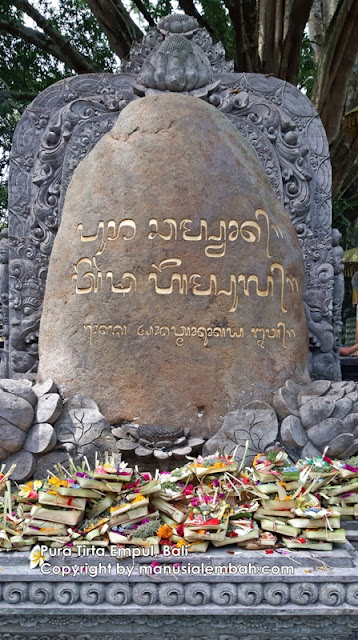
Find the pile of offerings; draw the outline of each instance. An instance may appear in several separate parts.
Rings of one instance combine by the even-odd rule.
[[[68,470],[58,464],[55,468],[56,475],[51,473],[46,480],[33,480],[12,490],[7,475],[0,474],[0,483],[7,488],[0,500],[0,515],[2,522],[0,533],[0,551],[29,550],[36,544],[44,544],[50,547],[116,546],[131,549],[144,549],[150,547],[152,556],[158,554],[163,544],[179,550],[184,544],[189,552],[205,552],[211,542],[215,548],[233,544],[245,549],[263,549],[271,547],[287,547],[291,549],[306,549],[331,550],[334,544],[345,543],[345,532],[340,525],[340,520],[358,517],[358,457],[345,461],[333,460],[324,455],[320,458],[302,459],[293,465],[283,450],[273,449],[255,457],[251,467],[244,468],[244,457],[240,465],[232,456],[216,454],[205,457],[190,458],[186,464],[170,472],[140,472],[137,467],[131,470],[124,462],[116,463],[114,456],[97,461],[93,471],[85,458],[81,468],[71,462]]]

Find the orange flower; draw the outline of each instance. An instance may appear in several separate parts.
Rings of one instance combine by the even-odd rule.
[[[165,524],[158,529],[157,534],[160,538],[162,538],[166,539],[171,537],[173,533],[173,529],[169,525]]]
[[[253,467],[254,467],[258,464],[258,460],[262,457],[262,454],[260,453],[256,455],[254,459],[252,465],[253,463]]]
[[[59,478],[55,476],[53,476],[48,480],[48,484],[57,487],[68,487],[69,485],[67,481],[66,480],[62,480]]]
[[[135,499],[131,501],[131,504],[138,502],[145,499],[144,495],[138,494]]]
[[[188,543],[187,543],[185,539],[180,539],[176,544],[177,547],[180,548],[183,546],[187,546]]]

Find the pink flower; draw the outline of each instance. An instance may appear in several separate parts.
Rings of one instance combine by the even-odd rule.
[[[191,484],[189,484],[183,491],[183,495],[188,496],[192,494],[194,490],[194,486]]]
[[[212,486],[216,488],[220,486],[220,483],[218,479],[216,478],[215,477],[212,484],[214,485]]]
[[[196,497],[192,500],[191,500],[190,504],[195,507],[199,505],[200,505],[200,501],[198,497]]]
[[[151,574],[157,575],[155,574],[160,573],[155,571],[156,567],[159,567],[160,565],[160,563],[156,560],[152,562],[150,566],[151,568]]]
[[[203,498],[204,503],[207,504],[213,501],[213,497],[208,495],[203,495],[202,500]]]

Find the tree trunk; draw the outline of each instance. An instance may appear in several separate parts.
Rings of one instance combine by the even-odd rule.
[[[293,0],[286,13],[285,37],[282,46],[282,51],[277,50],[280,54],[278,60],[279,67],[278,72],[278,77],[296,85],[298,80],[298,76],[301,44],[305,27],[308,20],[312,5],[313,0]]]
[[[334,197],[343,188],[346,178],[352,167],[357,161],[358,157],[358,129],[353,138],[349,139],[341,131],[330,148],[332,168],[332,193]],[[348,187],[348,183],[344,186]]]
[[[317,75],[313,92],[313,100],[325,127],[329,142],[333,142],[339,132],[350,77],[358,51],[358,0],[339,0],[338,6],[327,30],[325,40],[320,52],[317,71]]]
[[[258,52],[258,44],[257,23],[258,25],[256,0],[225,0],[225,5],[228,10],[235,34],[235,44],[236,54],[234,62],[236,71],[255,72],[259,72],[260,68]]]

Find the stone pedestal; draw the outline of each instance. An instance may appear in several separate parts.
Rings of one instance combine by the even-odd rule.
[[[162,575],[144,574],[143,566],[151,563],[154,558],[126,559],[111,557],[49,558],[48,575],[43,575],[39,569],[29,570],[28,553],[4,554],[1,559],[0,640],[117,640],[215,640],[249,640],[337,638],[354,640],[358,633],[358,553],[348,544],[332,553],[300,552],[287,554],[243,551],[240,556],[228,553],[226,548],[181,559],[157,557]],[[76,565],[92,567],[108,566],[110,561],[111,572],[93,577],[83,574],[74,577],[73,572]],[[167,573],[174,565],[180,560],[181,574]],[[54,572],[72,569],[64,578]],[[120,568],[126,575],[117,575],[117,561]]]

